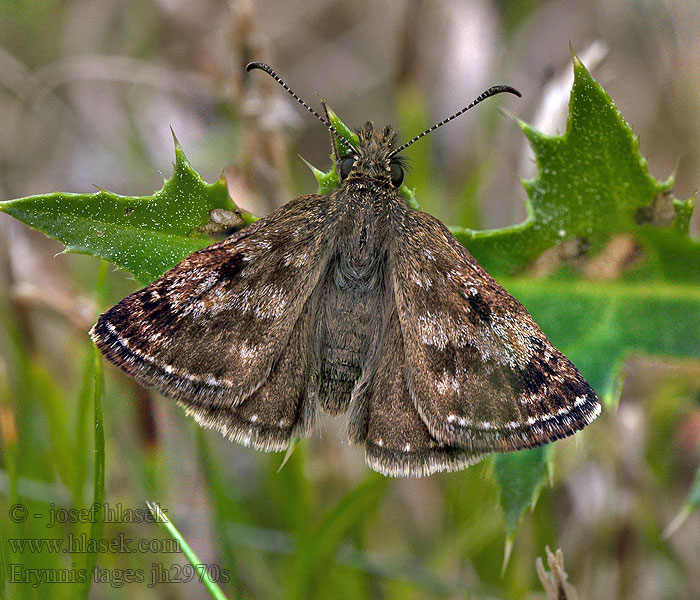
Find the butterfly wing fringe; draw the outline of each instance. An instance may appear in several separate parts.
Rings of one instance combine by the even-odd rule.
[[[422,477],[441,472],[450,472],[462,470],[477,463],[482,459],[484,455],[474,454],[456,447],[445,447],[440,450],[431,450],[411,453],[398,450],[392,450],[380,447],[374,444],[367,444],[365,454],[366,462],[371,469],[388,476],[395,477]]]

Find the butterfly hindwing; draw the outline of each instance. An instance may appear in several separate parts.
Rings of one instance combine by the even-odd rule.
[[[351,444],[365,444],[366,461],[372,469],[391,476],[425,476],[435,472],[460,470],[479,461],[481,455],[439,442],[430,432],[412,402],[405,378],[405,354],[401,330],[395,304],[391,302],[392,311],[381,337],[381,342],[376,348],[375,360],[371,359],[353,395],[349,426],[349,437]]]
[[[570,361],[552,346],[523,306],[511,296],[484,270],[439,221],[426,213],[406,210],[402,217],[402,234],[395,236],[392,258],[394,291],[405,345],[407,383],[414,403],[430,432],[439,441],[476,451],[506,451],[534,446],[567,436],[582,428],[597,416],[601,408],[593,391]]]
[[[106,357],[143,384],[179,401],[203,424],[220,429],[235,439],[265,449],[280,449],[301,418],[301,429],[307,431],[311,412],[302,400],[308,367],[302,359],[310,343],[312,297],[328,261],[334,215],[327,196],[308,195],[299,198],[230,237],[190,255],[152,284],[130,295],[100,317],[90,334]],[[264,398],[272,396],[274,407]]]
[[[185,403],[186,409],[201,425],[218,430],[233,441],[265,451],[283,450],[288,446],[291,436],[304,437],[310,435],[316,416],[316,393],[308,388],[315,382],[314,372],[318,370],[308,349],[313,329],[312,318],[317,299],[312,293],[298,319],[288,340],[266,381],[236,407],[205,402],[192,401]]]

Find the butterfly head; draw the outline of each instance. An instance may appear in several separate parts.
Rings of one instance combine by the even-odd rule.
[[[342,181],[349,181],[361,179],[367,179],[388,184],[395,188],[399,187],[403,180],[405,165],[403,158],[395,155],[394,150],[397,135],[389,125],[382,130],[376,129],[372,123],[368,122],[358,133],[357,149],[339,158],[339,173]]]

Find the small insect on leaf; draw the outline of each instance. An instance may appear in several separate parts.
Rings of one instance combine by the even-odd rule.
[[[572,434],[594,420],[601,410],[595,394],[572,363],[552,346],[524,307],[508,294],[477,262],[438,219],[410,207],[400,189],[404,175],[400,151],[492,95],[505,92],[521,95],[508,85],[490,88],[466,107],[399,146],[392,127],[376,128],[371,122],[352,135],[336,127],[293,93],[267,64],[252,63],[246,68],[265,70],[330,130],[339,184],[327,193],[304,195],[219,242],[192,254],[151,284],[127,297],[100,317],[90,334],[106,357],[140,382],[178,401],[203,426],[217,429],[233,440],[261,450],[284,450],[293,437],[310,436],[320,410],[331,415],[348,414],[349,442],[364,446],[370,468],[391,476],[420,476],[467,467],[491,451],[503,452],[534,447]]]

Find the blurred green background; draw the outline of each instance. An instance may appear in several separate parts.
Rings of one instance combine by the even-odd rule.
[[[687,198],[697,188],[700,164],[700,8],[696,2],[428,1],[375,2],[111,0],[3,2],[0,10],[0,200],[53,191],[92,192],[95,185],[128,195],[149,195],[171,173],[172,126],[193,166],[210,182],[224,169],[235,202],[258,215],[317,185],[297,153],[323,169],[328,166],[328,133],[262,73],[243,74],[248,60],[268,61],[297,93],[316,106],[316,92],[349,124],[393,123],[407,138],[458,109],[491,84],[510,83],[525,96],[487,103],[411,148],[408,180],[423,207],[449,223],[479,228],[509,225],[523,219],[525,194],[518,180],[535,174],[530,152],[517,125],[498,106],[552,134],[564,131],[571,72],[569,41],[639,136],[653,175],[661,179],[676,170],[676,197]],[[143,510],[147,499],[160,503],[204,561],[228,570],[229,582],[222,585],[231,598],[544,598],[534,567],[546,544],[563,549],[568,573],[582,598],[700,598],[700,517],[694,512],[668,539],[662,534],[684,505],[697,467],[700,432],[700,365],[632,356],[625,362],[625,385],[618,411],[608,411],[586,433],[555,444],[556,468],[533,513],[526,515],[516,536],[511,559],[503,575],[504,529],[489,461],[461,473],[437,475],[425,480],[386,480],[367,471],[360,449],[346,447],[340,421],[326,419],[317,436],[300,444],[279,474],[282,455],[260,455],[200,429],[175,405],[105,367],[106,499],[110,505]],[[93,465],[88,330],[97,314],[136,287],[126,273],[110,272],[106,298],[95,293],[100,261],[86,256],[58,255],[63,247],[0,213],[0,432],[2,436],[0,519],[5,562],[12,562],[9,538],[65,538],[86,530],[83,524],[47,526],[49,510],[90,505]],[[144,571],[144,583],[94,583],[91,598],[207,598],[198,582],[146,585],[161,565],[177,580],[184,557],[161,552],[106,553],[96,560],[117,581],[125,568]],[[25,567],[68,570],[82,567],[82,555],[44,551],[20,555]],[[10,598],[81,597],[77,585],[11,585],[4,590]],[[104,538],[160,539],[165,535],[151,524],[106,524]],[[15,524],[8,518],[10,499],[19,497],[35,518]],[[696,213],[691,229],[697,237],[700,219]]]

